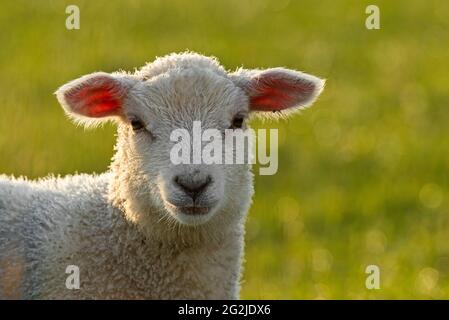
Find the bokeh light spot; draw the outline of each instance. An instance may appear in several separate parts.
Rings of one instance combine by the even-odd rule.
[[[436,288],[438,283],[439,277],[439,272],[433,268],[427,267],[421,270],[418,275],[416,279],[415,285],[416,289],[419,293],[430,295],[431,295]]]
[[[441,204],[443,200],[443,193],[441,189],[438,185],[433,183],[430,183],[423,186],[420,191],[419,196],[421,203],[426,207],[431,209],[435,209],[439,207]]]
[[[331,268],[333,261],[333,257],[331,253],[326,249],[322,248],[318,248],[320,249],[315,249],[312,253],[312,267],[314,271],[321,272],[328,272]]]

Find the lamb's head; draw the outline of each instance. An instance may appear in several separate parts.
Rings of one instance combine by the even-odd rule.
[[[226,129],[246,129],[249,114],[274,114],[278,111],[286,112],[299,109],[312,103],[322,90],[324,82],[314,76],[281,68],[262,70],[239,70],[229,73],[214,59],[191,53],[182,53],[160,58],[133,74],[119,73],[95,73],[82,77],[63,86],[57,92],[57,97],[67,113],[77,121],[87,125],[95,124],[106,119],[115,119],[118,123],[118,140],[112,170],[116,177],[115,195],[121,200],[130,219],[144,221],[148,212],[157,212],[160,219],[167,218],[188,225],[197,225],[213,220],[226,224],[227,215],[243,215],[248,207],[252,193],[252,176],[249,164],[204,163],[203,159],[195,162],[195,131],[200,125],[200,133],[208,129],[218,130],[219,136],[212,135],[214,139],[224,136]],[[191,163],[179,163],[173,159],[183,142],[188,144],[184,150],[193,151],[186,157]],[[223,146],[222,153],[230,151]],[[183,132],[191,133],[184,138]]]

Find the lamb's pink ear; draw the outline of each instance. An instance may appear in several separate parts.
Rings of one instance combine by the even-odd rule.
[[[291,109],[291,110],[304,108],[312,104],[322,91],[325,81],[309,74],[282,68],[273,68],[264,70],[247,70],[241,69],[230,75],[234,82],[244,90],[249,97],[250,107],[251,111],[268,111],[273,112]]]
[[[55,93],[59,102],[70,116],[81,122],[85,122],[89,123],[89,119],[94,120],[94,122],[106,117],[121,116],[123,113],[123,100],[131,86],[129,80],[118,76],[102,72],[98,72],[81,77],[66,84],[59,88]]]

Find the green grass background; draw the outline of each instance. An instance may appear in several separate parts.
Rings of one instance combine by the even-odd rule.
[[[107,168],[112,152],[114,129],[112,125],[92,131],[86,131],[69,123],[52,94],[58,86],[81,75],[95,71],[130,70],[167,53],[189,49],[218,57],[227,68],[285,66],[309,72],[328,79],[327,86],[319,102],[301,115],[279,123],[254,123],[255,128],[268,127],[280,128],[279,171],[275,176],[256,176],[256,193],[247,226],[246,262],[241,298],[327,299],[382,298],[449,298],[449,138],[449,3],[445,1],[335,1],[295,0],[219,1],[20,1],[2,1],[0,8],[0,173],[38,177],[51,173],[100,172]],[[81,30],[70,31],[65,28],[65,7],[76,3],[81,9]],[[381,30],[365,29],[365,7],[373,2],[381,8]],[[365,267],[371,264],[379,265],[381,273],[381,290],[365,289]]]

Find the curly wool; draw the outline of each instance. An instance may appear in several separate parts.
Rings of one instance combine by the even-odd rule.
[[[180,230],[174,232],[180,236],[167,241],[146,236],[135,224],[127,220],[121,211],[108,201],[108,187],[113,176],[110,172],[99,176],[86,175],[70,176],[60,179],[50,178],[34,182],[23,180],[12,180],[6,177],[0,178],[0,277],[0,298],[75,299],[81,298],[96,299],[193,299],[218,299],[237,298],[239,271],[243,240],[243,225],[228,231],[227,235],[213,241],[201,239],[201,233],[190,235]],[[81,287],[70,291],[66,286],[66,267],[74,264],[80,268]]]

